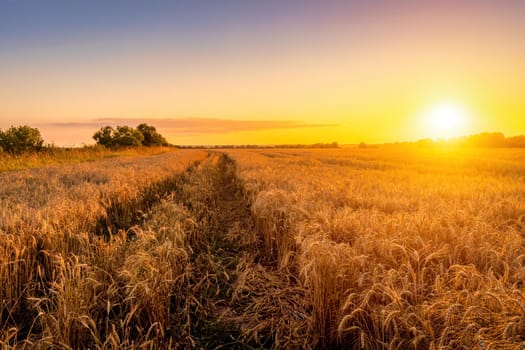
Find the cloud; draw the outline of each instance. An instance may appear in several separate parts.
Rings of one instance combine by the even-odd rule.
[[[246,131],[255,131],[281,129],[314,128],[333,127],[337,124],[311,124],[300,121],[280,120],[242,120],[186,117],[188,118],[160,119],[128,119],[124,118],[110,119],[99,119],[83,122],[62,122],[41,124],[40,126],[61,129],[97,129],[103,126],[108,125],[114,126],[119,125],[126,125],[135,126],[141,123],[145,123],[153,125],[159,129],[171,134],[188,135],[219,134]]]

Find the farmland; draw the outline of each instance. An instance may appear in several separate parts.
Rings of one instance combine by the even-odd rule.
[[[519,149],[418,148],[414,146],[382,146],[378,148],[305,149],[181,150],[153,155],[136,155],[0,173],[0,275],[2,307],[0,314],[0,343],[6,347],[29,348],[245,348],[483,349],[518,348],[525,339],[525,248],[525,152]]]
[[[464,150],[453,149],[433,150],[393,147],[389,149],[356,149],[327,151],[235,152],[231,154],[241,165],[240,173],[250,193],[255,193],[252,209],[267,252],[273,257],[279,268],[298,278],[306,291],[316,341],[323,347],[344,345],[359,348],[513,348],[524,339],[523,244],[525,209],[522,198],[525,192],[523,158],[525,154],[519,150],[478,149]]]

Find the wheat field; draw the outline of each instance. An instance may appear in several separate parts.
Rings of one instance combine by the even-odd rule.
[[[307,149],[177,150],[155,155],[136,155],[0,173],[0,284],[0,342],[2,348],[131,349],[184,348],[191,349],[252,348],[445,349],[521,349],[525,343],[525,203],[525,152],[519,149],[433,149],[391,145],[374,148]]]
[[[422,149],[392,146],[374,149],[237,151],[228,152],[240,165],[240,173],[253,200],[252,210],[267,253],[280,269],[295,277],[304,288],[313,328],[311,344],[323,347],[382,349],[515,349],[525,346],[524,242],[525,234],[525,161],[525,151],[505,149]]]

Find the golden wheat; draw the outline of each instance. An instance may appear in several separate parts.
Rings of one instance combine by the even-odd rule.
[[[525,343],[525,255],[524,152],[517,149],[421,149],[399,146],[367,149],[349,148],[330,150],[228,150],[229,157],[216,152],[178,151],[155,155],[142,155],[0,173],[0,296],[0,343],[3,348],[43,348],[145,349],[162,348],[235,348],[514,349]]]
[[[324,347],[349,347],[373,349],[392,348],[517,348],[525,339],[523,331],[525,303],[522,221],[525,213],[523,180],[525,151],[503,149],[470,149],[427,150],[405,147],[385,147],[379,149],[299,150],[233,150],[227,152],[240,164],[240,174],[252,199],[252,209],[266,252],[277,259],[280,266],[288,266],[287,271],[296,275],[306,289],[315,331],[309,336]]]
[[[186,271],[183,230],[187,228],[187,217],[176,214],[182,212],[165,203],[161,215],[157,216],[158,210],[152,207],[149,218],[141,218],[142,225],[133,229],[133,234],[123,231],[105,239],[98,230],[101,222],[108,220],[133,223],[135,212],[146,199],[150,187],[182,173],[191,163],[205,158],[205,152],[193,151],[178,151],[155,156],[111,159],[104,161],[35,169],[18,172],[0,173],[3,186],[0,190],[0,234],[1,238],[0,275],[2,307],[0,317],[2,328],[0,343],[30,347],[92,347],[103,348],[132,347],[135,342],[148,344],[169,326],[171,289]],[[174,216],[178,225],[172,225],[164,219],[166,215]],[[135,237],[136,243],[130,243],[130,237]]]

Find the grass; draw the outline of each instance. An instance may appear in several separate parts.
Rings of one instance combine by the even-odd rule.
[[[229,151],[230,155],[240,164],[240,174],[253,198],[252,213],[257,221],[266,254],[273,257],[277,266],[297,278],[307,291],[307,299],[312,308],[309,316],[314,325],[310,343],[318,343],[321,348],[329,347],[378,349],[389,348],[449,348],[517,348],[525,339],[524,326],[525,295],[522,288],[525,269],[523,258],[524,234],[522,221],[525,216],[523,175],[525,171],[525,151],[504,149],[470,149],[424,150],[411,148],[387,147],[380,149],[359,149],[291,151]]]
[[[163,184],[164,188],[157,187],[160,201],[178,188],[177,178],[182,180],[191,165],[206,158],[206,153],[199,151],[181,151],[146,157],[120,158],[90,163],[74,164],[51,168],[47,167],[19,172],[0,173],[4,185],[1,190],[2,209],[0,216],[1,228],[0,281],[5,287],[0,291],[2,302],[0,343],[22,347],[57,347],[134,348],[138,344],[161,344],[162,340],[158,335],[166,330],[166,318],[172,316],[167,305],[172,305],[169,291],[179,280],[179,272],[186,272],[181,230],[186,226],[177,220],[177,227],[153,233],[145,228],[154,227],[156,206],[144,207],[153,217],[140,219],[141,225],[131,227],[121,226],[109,237],[100,236],[97,227],[101,219],[109,217],[117,222],[131,223],[133,216],[142,215],[136,203],[144,203],[143,194],[155,184]],[[182,217],[176,207],[169,207],[174,219]],[[108,209],[115,203],[120,203],[118,215]]]
[[[118,150],[112,150],[99,146],[86,146],[79,148],[62,148],[54,147],[46,148],[40,152],[36,153],[27,153],[19,155],[13,155],[4,152],[0,152],[0,172],[19,170],[29,168],[36,168],[48,165],[57,165],[71,163],[75,163],[98,160],[123,156],[153,155],[173,151],[173,148],[163,147],[148,147],[130,148]]]
[[[0,275],[2,307],[0,313],[0,344],[5,348],[81,348],[104,349],[189,348],[251,348],[462,349],[518,349],[525,341],[525,277],[524,240],[525,152],[518,149],[421,149],[397,146],[379,148],[226,150],[227,154],[197,150],[181,150],[159,154],[139,154],[82,162],[80,157],[61,165],[0,173]]]

